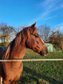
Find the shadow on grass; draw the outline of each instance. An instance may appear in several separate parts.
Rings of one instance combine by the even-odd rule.
[[[24,67],[25,74],[26,73],[28,74],[26,75],[22,77],[21,76],[20,83],[18,84],[63,84],[63,82],[61,81],[59,81],[53,78],[49,77],[46,76],[38,73],[35,73],[37,72],[27,67]]]

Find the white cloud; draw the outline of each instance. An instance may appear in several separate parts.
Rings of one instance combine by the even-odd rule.
[[[47,19],[48,15],[52,13],[60,10],[61,9],[63,9],[63,2],[62,4],[61,0],[44,0],[44,2],[40,3],[39,6],[41,6],[41,7],[44,11],[40,14],[42,15],[40,15],[35,19],[38,21],[42,19]],[[58,15],[53,15],[55,16],[50,16],[50,20],[51,19],[57,16]]]
[[[51,16],[44,19],[46,21],[53,19],[57,16],[55,15],[56,16]]]
[[[63,32],[63,22],[61,23],[60,23],[56,25],[55,24],[54,31],[60,30],[58,31]]]
[[[45,21],[46,20],[50,20],[57,17],[59,15],[55,14],[57,15],[52,15],[52,16],[49,14],[54,14],[54,12],[59,11],[60,15],[61,14],[60,9],[63,9],[63,2],[60,0],[45,0],[40,3],[39,2],[39,6],[42,7],[40,8],[44,10],[39,14],[41,15],[36,16],[30,23],[30,24],[36,21],[37,22],[41,21],[41,20]]]
[[[62,8],[63,8],[63,3],[59,0],[44,0],[43,4],[42,2],[42,7],[44,8],[43,15],[44,16],[45,12],[47,16],[49,14]]]

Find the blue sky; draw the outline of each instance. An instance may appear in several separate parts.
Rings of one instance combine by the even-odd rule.
[[[61,32],[63,29],[63,0],[0,0],[0,23],[7,23],[9,25],[13,25],[11,26],[17,27],[27,25],[29,25],[35,22],[36,21],[38,26],[41,25],[46,24],[50,26],[52,28],[59,26],[60,26]]]

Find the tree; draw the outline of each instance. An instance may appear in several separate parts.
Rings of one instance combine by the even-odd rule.
[[[52,32],[51,36],[49,37],[49,41],[53,44],[55,44],[53,45],[57,48],[63,49],[63,33],[62,33],[58,31],[54,31],[56,32]]]
[[[16,31],[14,27],[6,25],[7,24],[0,24],[0,37],[2,41],[3,42],[7,42],[8,41],[9,43],[11,36],[13,39],[13,35],[16,35]]]
[[[38,30],[40,35],[43,39],[44,41],[48,41],[49,36],[50,32],[50,27],[46,25],[42,26],[43,25],[39,26]]]

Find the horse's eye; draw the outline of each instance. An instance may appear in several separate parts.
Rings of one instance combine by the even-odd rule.
[[[35,37],[39,37],[39,35],[37,34],[35,34]]]
[[[36,40],[37,44],[39,44],[38,40],[37,42]]]
[[[39,35],[37,34],[31,34],[34,35],[32,36],[39,37]]]

